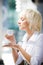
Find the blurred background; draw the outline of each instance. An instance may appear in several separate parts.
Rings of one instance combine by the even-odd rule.
[[[25,33],[24,31],[19,30],[18,23],[19,13],[24,9],[30,8],[35,9],[36,9],[41,13],[42,17],[42,31],[41,31],[43,34],[43,0],[0,0],[0,59],[3,59],[4,60],[4,64],[6,65],[10,65],[8,64],[12,65],[13,62],[13,65],[14,65],[13,58],[12,59],[11,49],[7,48],[2,48],[2,42],[5,34],[8,29],[10,30],[14,30],[14,34],[18,43],[19,40],[20,42],[22,38]],[[12,62],[10,62],[11,59]],[[24,5],[25,5],[25,6],[24,7]]]

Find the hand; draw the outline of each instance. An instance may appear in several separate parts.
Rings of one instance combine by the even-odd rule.
[[[17,50],[19,50],[19,45],[18,44],[14,44],[14,45],[11,43],[7,44],[9,45],[5,45],[2,47],[8,47],[13,48]]]
[[[10,36],[9,35],[5,35],[6,38],[11,41],[12,44],[16,44],[16,41],[14,35]]]

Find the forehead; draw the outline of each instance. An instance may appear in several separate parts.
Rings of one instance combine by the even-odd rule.
[[[22,17],[26,18],[26,11],[25,13],[24,11],[20,13],[19,15],[20,19]]]

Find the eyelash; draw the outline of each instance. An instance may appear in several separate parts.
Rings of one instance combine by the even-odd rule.
[[[22,22],[23,21],[25,20],[21,18]]]

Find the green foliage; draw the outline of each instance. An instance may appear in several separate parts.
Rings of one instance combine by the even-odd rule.
[[[16,9],[16,5],[15,0],[8,0],[8,7],[12,10]]]

